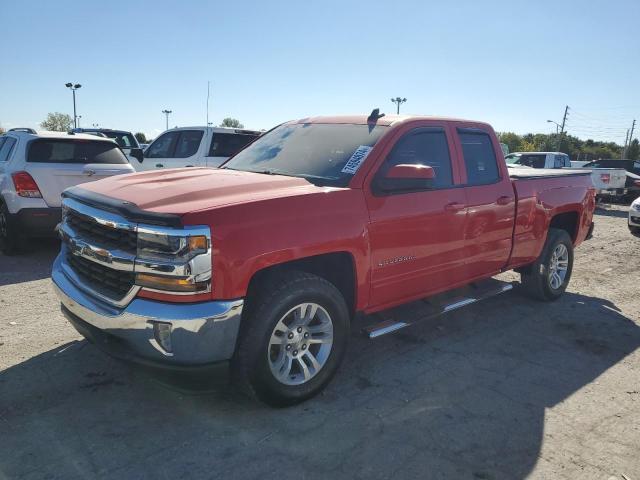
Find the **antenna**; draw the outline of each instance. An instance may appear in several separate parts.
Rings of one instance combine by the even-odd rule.
[[[209,108],[210,88],[210,81],[208,81],[207,84],[207,92],[206,111],[206,125],[209,126]]]

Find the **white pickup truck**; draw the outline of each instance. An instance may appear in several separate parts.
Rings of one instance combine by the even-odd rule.
[[[137,171],[165,168],[192,167],[217,167],[261,135],[260,131],[218,127],[181,127],[167,130],[155,139],[145,150],[141,160],[131,162]]]
[[[587,170],[591,171],[591,177],[593,184],[597,191],[597,198],[607,197],[611,197],[615,198],[624,196],[628,193],[625,187],[627,180],[627,171],[623,168],[596,168],[588,165],[576,168],[572,164],[568,155],[561,152],[515,152],[504,157],[508,166],[517,167],[523,166],[533,168],[556,169],[560,168],[567,169]]]

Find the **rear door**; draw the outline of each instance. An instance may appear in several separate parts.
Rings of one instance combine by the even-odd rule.
[[[461,126],[456,129],[456,143],[464,164],[463,177],[467,208],[467,220],[464,231],[467,275],[469,280],[495,274],[506,265],[511,251],[513,229],[515,218],[515,196],[506,166],[497,153],[500,147],[493,135],[483,129]]]
[[[108,141],[77,139],[40,138],[31,141],[27,147],[25,169],[33,178],[38,186],[45,202],[51,207],[59,207],[61,203],[61,192],[68,187],[114,175],[134,172],[123,153],[114,142]]]
[[[171,168],[205,166],[204,157],[205,153],[201,147],[203,143],[204,131],[199,129],[185,130],[167,131],[159,137],[145,150],[143,162],[138,168],[138,170],[146,170],[162,168]]]
[[[259,136],[258,133],[237,131],[235,132],[214,132],[212,136],[206,159],[207,166],[212,167],[218,167],[230,157],[236,154]]]

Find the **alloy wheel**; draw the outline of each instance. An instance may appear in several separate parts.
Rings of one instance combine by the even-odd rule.
[[[327,362],[333,346],[333,323],[330,315],[323,307],[315,303],[302,303],[289,310],[278,322],[272,332],[269,342],[267,353],[270,369],[275,378],[280,382],[286,385],[300,385],[307,382],[317,375]]]
[[[561,243],[556,246],[552,253],[549,268],[549,274],[548,279],[550,287],[555,290],[559,289],[563,284],[567,275],[569,263],[569,253],[567,247]]]

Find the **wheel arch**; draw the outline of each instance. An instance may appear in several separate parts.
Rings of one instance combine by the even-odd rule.
[[[558,213],[551,218],[548,227],[549,229],[554,228],[566,231],[574,244],[576,243],[579,223],[579,213],[576,211],[568,211],[566,212]]]
[[[251,299],[257,297],[261,284],[276,276],[292,271],[301,271],[319,276],[334,285],[342,294],[347,304],[351,316],[355,315],[357,300],[357,286],[358,282],[355,259],[349,251],[337,251],[329,253],[299,258],[276,264],[258,270],[254,273],[249,281],[246,298],[245,308],[251,309]]]

